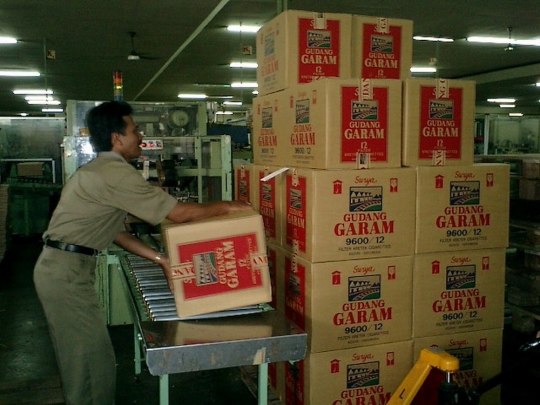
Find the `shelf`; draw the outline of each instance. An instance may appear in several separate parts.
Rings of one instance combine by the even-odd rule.
[[[512,227],[528,230],[534,230],[532,231],[539,230],[540,232],[540,223],[532,221],[524,220],[517,220],[511,219],[509,223],[511,228]]]
[[[524,307],[520,307],[512,304],[506,303],[506,306],[513,311],[517,312],[524,315],[529,316],[535,319],[540,321],[540,306]]]

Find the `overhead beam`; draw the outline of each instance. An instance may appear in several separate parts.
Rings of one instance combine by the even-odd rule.
[[[538,76],[540,71],[540,63],[535,63],[537,64],[533,64],[514,68],[504,69],[481,74],[463,77],[460,79],[474,80],[478,84],[483,84],[492,82],[509,80],[532,76]]]
[[[230,0],[222,0],[214,9],[205,19],[181,45],[150,80],[140,91],[134,98],[136,101],[146,90],[166,69],[178,56],[206,27],[213,19],[223,8]]]

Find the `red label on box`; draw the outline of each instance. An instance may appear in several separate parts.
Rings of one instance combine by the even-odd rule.
[[[402,30],[400,26],[390,26],[385,30],[380,30],[377,24],[363,24],[363,35],[362,78],[395,79],[400,79],[401,69],[401,54]]]
[[[326,27],[321,29],[315,27],[315,20],[310,18],[300,18],[298,21],[298,58],[298,83],[308,83],[324,77],[339,77],[340,73],[340,20],[325,20]]]
[[[305,385],[304,366],[304,360],[296,362],[285,362],[285,404],[303,405],[307,402],[304,397],[305,393],[304,390]]]
[[[420,90],[420,111],[419,156],[420,159],[432,159],[434,151],[439,151],[444,152],[445,159],[461,159],[462,127],[462,116],[463,92],[461,88],[448,88],[448,98],[437,98],[437,88],[434,86],[422,86]]]
[[[371,162],[388,162],[388,88],[372,88],[372,99],[361,99],[359,92],[359,87],[342,87],[341,96],[341,132],[342,136],[341,143],[341,162],[355,162],[357,158],[358,153],[369,154]]]
[[[277,238],[276,205],[276,181],[274,177],[264,182],[259,181],[259,212],[262,217],[266,235],[271,238]],[[263,171],[259,171],[259,180],[268,174]]]
[[[235,191],[236,195],[235,198],[240,201],[250,202],[250,180],[249,171],[244,168],[237,169],[235,174],[236,178],[236,184]]]
[[[289,258],[285,258],[285,283],[286,287],[285,298],[285,313],[286,317],[296,324],[300,329],[305,329],[305,307],[306,301],[305,272],[305,268]]]
[[[277,307],[277,271],[278,273],[277,264],[277,258],[276,251],[268,246],[267,251],[269,267],[270,280],[272,295],[272,300],[270,304],[275,310]],[[283,288],[283,286],[279,286],[279,288]]]
[[[256,264],[261,255],[258,251],[257,234],[246,234],[226,238],[179,245],[177,246],[180,266],[189,269],[185,274],[191,274],[182,282],[185,300],[194,299],[259,287],[263,284],[260,270]]]
[[[299,251],[306,252],[306,223],[307,219],[306,206],[307,201],[306,178],[295,176],[287,175],[286,182],[286,216],[287,220],[286,227],[286,243],[295,249],[297,247]]]

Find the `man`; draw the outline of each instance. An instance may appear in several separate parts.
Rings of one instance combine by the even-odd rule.
[[[140,155],[142,137],[132,117],[132,108],[126,103],[113,101],[100,104],[89,111],[86,118],[92,144],[98,155],[93,161],[78,169],[64,187],[59,203],[43,236],[45,246],[36,263],[34,271],[34,283],[46,316],[57,358],[66,405],[108,405],[114,403],[116,379],[115,357],[112,345],[94,286],[96,261],[95,254],[113,242],[128,251],[160,264],[170,283],[170,267],[167,259],[126,231],[124,223],[127,213],[155,225],[166,218],[179,223],[200,219],[251,208],[246,202],[222,201],[201,204],[195,203],[181,203],[159,188],[149,184],[128,161]]]

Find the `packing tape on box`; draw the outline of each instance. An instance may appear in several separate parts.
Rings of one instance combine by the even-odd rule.
[[[323,30],[327,28],[326,19],[326,17],[324,13],[319,12],[315,12],[313,21],[314,29],[321,30]]]
[[[376,30],[378,33],[382,33],[387,34],[390,32],[390,25],[387,17],[379,17],[377,23]]]
[[[432,165],[435,166],[445,166],[446,160],[446,151],[444,150],[433,150],[432,161]]]
[[[290,169],[288,167],[284,167],[284,168],[279,169],[261,178],[260,181],[264,182],[269,180],[286,171]]]

